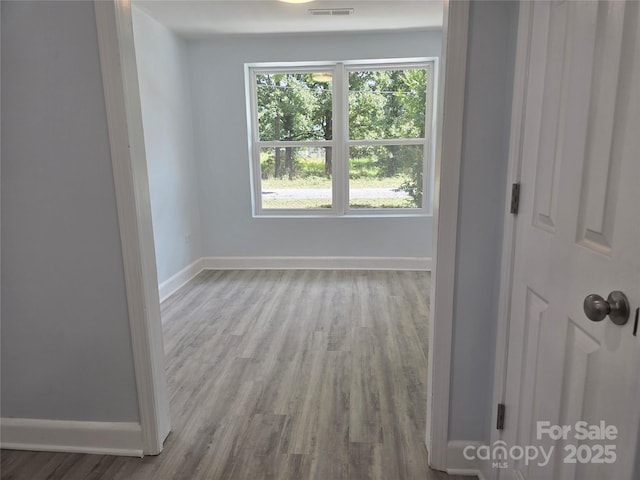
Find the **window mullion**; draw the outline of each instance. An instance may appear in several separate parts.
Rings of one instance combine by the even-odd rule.
[[[381,146],[394,145],[392,146],[415,145],[424,145],[427,143],[427,139],[423,137],[424,138],[409,138],[387,139],[373,139],[351,140],[347,140],[346,142],[348,146],[364,146],[368,145]]]
[[[256,144],[261,148],[284,148],[288,147],[299,148],[307,148],[318,147],[325,148],[332,147],[334,142],[325,140],[319,140],[317,141],[256,141]]]
[[[345,93],[345,84],[344,65],[341,63],[337,63],[335,69],[335,75],[333,89],[333,136],[335,148],[333,154],[333,198],[335,213],[343,216],[346,212],[346,207],[348,200],[348,175],[346,151],[346,125],[345,114],[347,107]]]

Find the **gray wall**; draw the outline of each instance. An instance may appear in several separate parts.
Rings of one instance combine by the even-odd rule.
[[[200,214],[197,195],[197,176],[193,144],[193,131],[190,88],[188,80],[186,42],[137,8],[133,8],[133,19],[148,171],[157,267],[159,282],[163,282],[201,256]]]
[[[307,61],[429,56],[440,56],[440,32],[413,32],[409,33],[372,33],[315,35],[223,37],[213,40],[194,41],[189,47],[196,140],[196,153],[200,169],[200,202],[202,213],[203,253],[208,256],[406,256],[431,257],[432,217],[376,218],[279,218],[252,218],[249,174],[250,170],[245,95],[244,64],[248,62]]]
[[[102,421],[138,421],[138,411],[121,252],[93,2],[1,2],[2,163],[1,198],[2,237],[1,416],[8,417]]]
[[[509,128],[518,10],[517,2],[485,1],[471,3],[461,177],[457,256],[458,271],[456,275],[450,425],[450,439],[478,440],[489,441],[491,432],[493,376],[503,221],[506,206],[504,205],[508,152]]]

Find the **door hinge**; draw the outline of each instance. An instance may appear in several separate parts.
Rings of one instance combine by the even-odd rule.
[[[516,215],[518,214],[519,205],[520,191],[520,183],[514,183],[512,185],[511,198],[510,213]]]
[[[504,430],[505,414],[505,404],[500,403],[502,404],[498,404],[497,409],[497,419],[496,426],[497,430]]]

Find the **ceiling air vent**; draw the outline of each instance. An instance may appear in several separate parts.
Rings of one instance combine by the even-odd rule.
[[[310,14],[314,16],[348,16],[354,14],[354,8],[337,8],[335,9],[309,9]]]

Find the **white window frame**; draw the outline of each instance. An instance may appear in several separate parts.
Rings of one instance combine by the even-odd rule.
[[[245,64],[249,152],[251,164],[250,173],[253,217],[339,217],[432,216],[435,150],[434,146],[436,110],[434,100],[437,94],[438,58],[434,57],[344,61],[338,62],[298,62]],[[348,83],[347,79],[350,72],[365,70],[373,71],[394,70],[401,68],[418,68],[431,69],[431,85],[427,85],[425,127],[425,138],[415,138],[363,140],[349,140]],[[264,141],[259,139],[257,93],[257,75],[268,74],[319,72],[331,72],[333,76],[332,91],[332,113],[333,135],[332,140],[288,141]],[[423,145],[423,197],[422,206],[418,208],[350,208],[349,203],[349,157],[350,147],[369,145],[393,146],[398,145]],[[260,152],[262,148],[285,147],[320,147],[332,149],[332,206],[327,209],[265,209],[262,205],[262,186]]]

